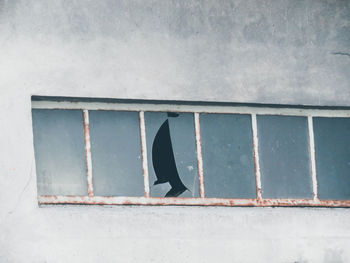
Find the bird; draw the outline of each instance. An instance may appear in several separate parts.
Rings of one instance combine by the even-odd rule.
[[[168,119],[166,119],[161,126],[158,131],[154,139],[152,147],[152,157],[153,167],[157,178],[153,185],[165,183],[170,183],[171,189],[166,193],[165,197],[176,197],[180,195],[188,189],[182,182],[180,178],[178,173],[174,156],[170,134],[169,123]],[[176,113],[168,113],[167,116],[170,117],[177,117],[180,115]]]

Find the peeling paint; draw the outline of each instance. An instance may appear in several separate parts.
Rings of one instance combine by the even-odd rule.
[[[247,206],[258,207],[284,207],[288,206],[305,207],[344,207],[342,208],[350,207],[350,200],[318,200],[316,201],[312,199],[264,199],[260,200],[256,199],[236,199],[214,198],[183,198],[179,197],[175,198],[145,197],[108,197],[96,196],[92,197],[86,196],[39,196],[38,199],[39,204],[80,204],[103,205],[159,205],[161,206],[166,205],[195,206],[234,206],[243,207]]]
[[[89,197],[93,197],[94,196],[93,187],[92,168],[91,148],[90,136],[90,132],[89,115],[88,110],[83,110],[84,124],[85,143],[86,161],[87,171],[87,175],[88,193]]]
[[[203,166],[202,149],[201,145],[202,145],[201,139],[200,124],[200,118],[199,113],[195,113],[195,133],[196,137],[197,157],[198,171],[200,190],[200,194],[201,198],[204,198],[205,196],[205,190],[204,177]]]

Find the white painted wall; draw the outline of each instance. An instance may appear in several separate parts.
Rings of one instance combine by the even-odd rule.
[[[0,262],[321,262],[350,262],[350,209],[281,208],[121,207],[64,206],[39,208],[37,203],[35,166],[32,133],[30,95],[35,95],[217,101],[350,106],[350,1],[221,1],[146,1],[20,0],[0,0],[0,241]]]

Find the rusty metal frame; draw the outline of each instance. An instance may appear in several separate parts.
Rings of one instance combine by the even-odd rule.
[[[88,194],[89,198],[94,196],[93,186],[92,167],[91,147],[90,134],[89,114],[88,110],[83,110],[84,131],[84,132],[86,161],[86,165],[87,171],[86,170],[87,176]]]
[[[32,108],[41,109],[73,109],[82,110],[84,123],[85,148],[87,172],[88,196],[38,196],[38,202],[43,205],[50,204],[79,204],[102,205],[169,205],[202,206],[240,206],[263,207],[287,206],[296,207],[350,207],[350,200],[319,200],[318,195],[317,174],[316,167],[314,137],[313,128],[313,117],[350,117],[350,110],[333,110],[289,108],[251,107],[241,106],[214,106],[182,105],[115,103],[87,102],[74,102],[36,101],[32,101]],[[204,175],[201,140],[200,123],[200,113],[214,113],[247,114],[251,116],[251,120],[253,139],[253,148],[255,167],[256,190],[257,198],[251,199],[205,198],[205,192]],[[89,110],[102,110],[135,111],[139,113],[140,133],[140,139],[142,155],[142,161],[145,197],[118,197],[94,196],[92,166],[90,133],[89,118]],[[144,111],[155,112],[186,112],[194,114],[194,120],[196,144],[199,185],[200,189],[200,198],[172,198],[150,197],[149,179],[147,153],[145,121]],[[312,184],[313,188],[313,199],[263,199],[262,194],[259,154],[258,150],[259,146],[257,127],[257,115],[271,115],[302,116],[307,118],[308,122],[309,140]]]
[[[314,199],[315,201],[319,201],[318,194],[318,188],[316,172],[316,161],[315,152],[314,135],[313,120],[312,116],[307,116],[308,120],[309,140],[309,149],[310,153],[311,171],[312,175],[313,189]]]
[[[139,112],[140,126],[141,141],[142,159],[143,174],[144,180],[144,185],[145,197],[150,197],[149,177],[148,168],[147,150],[146,141],[146,134],[145,123],[144,112],[142,111]]]
[[[257,199],[260,203],[262,199],[262,189],[261,182],[260,165],[258,147],[259,147],[257,131],[257,121],[256,114],[251,114],[252,127],[253,139],[254,162],[255,166],[256,188],[257,198]]]
[[[341,110],[337,109],[333,110],[325,109],[289,108],[254,107],[242,106],[221,106],[205,105],[207,106],[199,105],[186,105],[152,104],[128,103],[113,103],[91,102],[72,102],[64,101],[60,102],[54,101],[32,101],[32,108],[39,109],[58,109],[101,110],[132,111],[141,112],[139,111],[162,112],[180,112],[197,113],[224,113],[243,114],[272,115],[301,116],[308,117],[306,116],[319,117],[350,117],[350,110]]]
[[[194,113],[195,127],[196,147],[197,154],[198,174],[199,183],[200,191],[200,196],[201,198],[205,198],[205,194],[204,175],[203,163],[202,152],[201,138],[200,127],[200,118],[199,113]]]
[[[261,200],[253,199],[236,199],[214,198],[180,198],[142,197],[110,197],[96,196],[92,197],[86,196],[39,196],[38,198],[39,204],[47,205],[50,204],[78,204],[101,205],[155,205],[164,206],[168,205],[187,206],[187,205],[194,206],[230,206],[253,207],[279,207],[277,206],[285,207],[289,206],[302,207],[350,207],[350,200],[322,200],[316,201],[312,199],[265,199]]]

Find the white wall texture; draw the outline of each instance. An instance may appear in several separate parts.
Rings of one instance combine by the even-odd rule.
[[[344,0],[319,1],[271,0],[225,1],[169,0],[0,0],[0,229],[0,262],[255,262],[350,262],[350,209],[306,208],[233,208],[211,207],[121,207],[67,206],[38,207],[32,132],[30,95],[36,95],[178,100],[245,102],[342,106],[350,106],[350,1]]]

